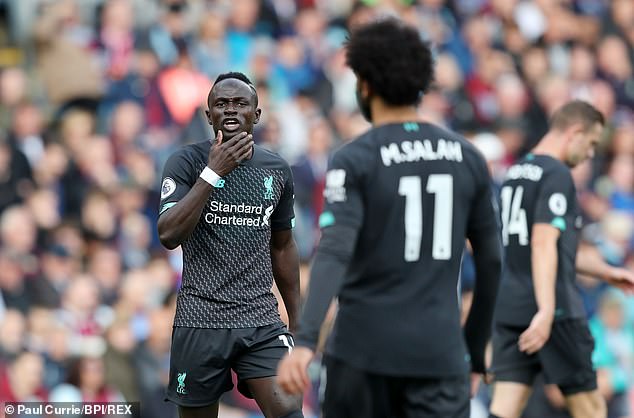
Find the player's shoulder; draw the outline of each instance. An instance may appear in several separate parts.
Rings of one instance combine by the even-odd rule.
[[[416,137],[417,144],[426,147],[424,151],[438,146],[430,143],[443,143],[450,152],[454,161],[465,162],[474,174],[486,171],[486,162],[483,156],[472,143],[458,133],[434,124],[423,122],[416,123],[393,123],[372,128],[352,141],[341,146],[332,153],[333,160],[340,164],[346,164],[359,167],[373,167],[372,161],[384,160],[385,155],[397,153],[396,157],[406,154],[405,143],[412,144],[408,138]]]
[[[538,183],[547,182],[568,183],[572,182],[572,176],[569,167],[559,160],[547,155],[528,153],[514,162],[508,169],[505,175],[505,181],[516,181]]]
[[[171,154],[165,163],[164,173],[174,175],[178,173],[183,176],[194,171],[202,164],[206,162],[210,144],[208,141],[183,145],[181,146]]]
[[[254,156],[264,161],[271,161],[281,163],[286,163],[286,160],[278,153],[262,146],[254,143],[254,152],[255,150]]]
[[[370,152],[374,146],[373,140],[374,134],[376,131],[375,127],[371,129],[358,136],[352,140],[344,143],[335,148],[333,155],[351,155],[355,156],[361,154],[365,152]]]
[[[551,176],[551,175],[560,176],[567,178],[572,178],[570,168],[562,161],[548,155],[528,153],[520,160],[522,164],[531,164],[540,167],[544,173],[544,177]]]
[[[469,160],[473,160],[484,163],[486,160],[482,154],[473,143],[460,134],[442,126],[426,122],[420,123],[422,133],[427,137],[448,140],[458,143],[461,147],[463,158]]]
[[[254,151],[253,156],[250,162],[253,166],[270,169],[290,170],[289,163],[278,153],[256,144],[254,144]]]
[[[200,159],[201,156],[206,158],[208,154],[211,144],[209,140],[188,144],[183,145],[179,147],[176,151],[174,151],[170,157],[170,159],[175,160],[196,161],[194,160]]]
[[[524,160],[528,160],[530,159],[539,161],[541,166],[547,171],[555,173],[570,174],[570,168],[563,162],[558,159],[549,156],[543,155],[535,155],[528,153]]]
[[[543,161],[542,166],[544,171],[544,175],[542,181],[555,182],[560,183],[563,185],[570,186],[574,184],[570,167],[561,161],[552,157],[546,156],[542,156],[541,160]]]
[[[487,163],[484,156],[473,143],[457,132],[436,124],[425,122],[419,123],[421,137],[436,140],[439,148],[441,141],[445,144],[453,144],[450,148],[452,151],[452,161],[457,162],[463,165],[468,173],[480,182],[489,184],[489,173]]]
[[[345,165],[351,168],[360,168],[369,166],[375,157],[376,159],[375,146],[372,140],[372,129],[350,141],[344,143],[337,146],[332,150],[330,159],[332,164],[339,165]]]

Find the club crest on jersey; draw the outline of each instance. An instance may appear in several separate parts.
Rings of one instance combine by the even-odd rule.
[[[187,375],[186,371],[182,373],[178,373],[177,375],[177,379],[178,385],[176,391],[179,394],[185,395],[187,392],[185,388],[185,380]]]
[[[166,177],[163,181],[162,183],[161,190],[161,199],[164,199],[168,197],[174,193],[176,189],[176,184],[174,180],[170,177]]]
[[[268,177],[264,179],[264,184],[265,188],[264,195],[264,199],[273,199],[273,176],[268,176]]]

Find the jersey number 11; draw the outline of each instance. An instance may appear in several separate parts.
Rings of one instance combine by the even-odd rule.
[[[435,194],[432,242],[432,258],[436,260],[447,260],[451,258],[452,223],[453,201],[453,177],[449,174],[432,174],[427,178],[426,193]],[[421,245],[423,228],[422,197],[421,176],[405,176],[400,178],[398,194],[405,197],[405,215],[404,219],[405,233],[404,258],[406,262],[414,262],[420,260]]]

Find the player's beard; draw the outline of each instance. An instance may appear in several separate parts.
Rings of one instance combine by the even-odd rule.
[[[581,152],[575,150],[575,151],[568,154],[564,160],[564,162],[569,168],[573,168],[585,161],[584,155],[580,153]]]
[[[364,118],[369,122],[371,123],[372,121],[370,102],[369,98],[365,99],[362,97],[361,92],[359,88],[357,88],[355,93],[357,102],[361,113]]]

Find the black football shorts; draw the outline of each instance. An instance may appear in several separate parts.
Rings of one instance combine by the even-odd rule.
[[[453,377],[433,378],[404,377],[379,375],[355,368],[338,359],[329,356],[325,358],[326,371],[326,385],[323,403],[323,418],[384,418],[391,417],[414,418],[470,418],[470,384],[468,375]]]
[[[283,323],[254,328],[234,329],[217,329],[174,327],[172,334],[169,381],[166,393],[166,399],[178,405],[188,407],[201,407],[216,403],[223,393],[233,388],[231,369],[237,374],[239,391],[245,396],[252,398],[245,381],[249,379],[276,376],[279,360],[292,348],[294,343],[291,335]]]
[[[576,393],[593,391],[597,387],[596,374],[593,368],[591,356],[594,346],[594,339],[590,333],[585,319],[566,319],[553,322],[551,334],[549,339],[539,352],[529,355],[519,351],[518,342],[520,336],[528,326],[514,326],[497,323],[494,326],[492,339],[493,351],[493,357],[491,370],[495,381],[505,381],[521,383],[531,386],[537,373],[543,372],[545,382],[557,385],[564,395],[572,395]]]

